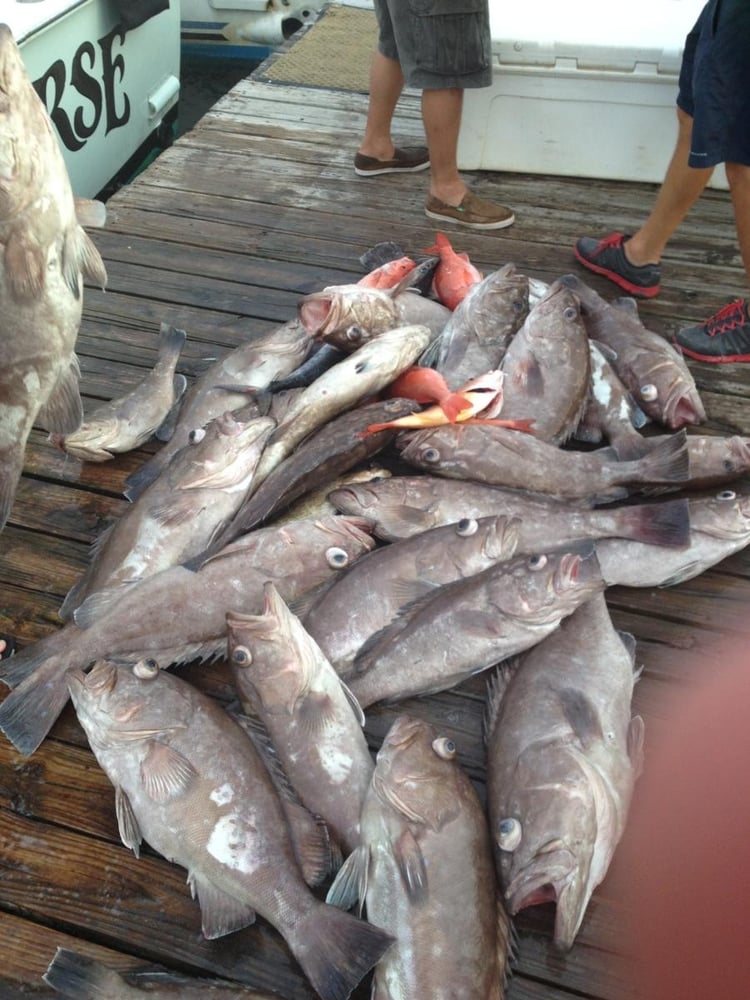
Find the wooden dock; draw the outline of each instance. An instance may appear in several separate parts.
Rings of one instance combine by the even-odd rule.
[[[153,363],[162,320],[188,331],[179,370],[193,377],[222,352],[293,317],[300,295],[361,276],[360,254],[378,241],[394,240],[413,253],[434,243],[435,227],[423,214],[426,175],[358,178],[351,162],[364,121],[365,94],[286,85],[251,78],[242,82],[130,185],[110,199],[106,229],[91,233],[107,264],[107,291],[87,287],[78,347],[87,409],[132,387]],[[157,966],[189,974],[220,976],[295,1000],[310,1000],[311,990],[280,936],[263,923],[214,942],[202,940],[198,907],[190,897],[183,870],[146,850],[138,861],[119,841],[111,786],[90,752],[70,705],[39,750],[24,759],[0,736],[0,999],[51,994],[40,979],[59,944],[99,957],[122,971]],[[105,464],[83,466],[52,448],[42,431],[32,432],[26,466],[9,524],[0,538],[0,629],[25,645],[61,627],[55,612],[87,563],[89,545],[126,504],[121,494],[125,478],[157,447],[155,443]],[[651,185],[514,174],[479,174],[468,177],[477,192],[513,206],[518,218],[511,230],[481,234],[451,230],[452,239],[486,273],[510,261],[546,282],[575,268],[571,248],[577,234],[633,229],[649,210],[655,190]],[[744,551],[691,581],[660,592],[615,588],[607,594],[615,623],[635,634],[644,674],[636,689],[636,704],[650,732],[688,673],[713,666],[721,634],[746,631],[750,592],[750,561]],[[508,1000],[625,999],[634,994],[621,932],[622,907],[608,880],[597,890],[573,951],[562,957],[551,948],[552,915],[549,906],[518,919],[519,952]],[[709,190],[675,237],[663,262],[663,293],[640,309],[650,327],[664,333],[710,314],[745,288],[728,193]],[[435,720],[458,743],[460,758],[481,791],[485,774],[481,730],[483,685],[478,681],[453,692],[367,712],[367,734],[374,751],[395,715],[406,708]],[[704,432],[750,434],[750,383],[745,366],[693,366],[709,417]],[[179,673],[224,702],[234,696],[225,663],[181,668]],[[422,140],[418,96],[411,94],[399,106],[396,136],[411,143]],[[591,285],[612,298],[612,286],[592,278]],[[366,981],[355,996],[369,996]]]

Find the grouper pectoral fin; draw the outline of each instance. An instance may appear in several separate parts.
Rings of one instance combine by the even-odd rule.
[[[65,435],[77,430],[83,420],[83,407],[79,390],[80,371],[76,355],[71,355],[70,363],[60,375],[56,384],[46,402],[39,410],[36,422],[50,432]]]
[[[135,856],[139,857],[141,843],[143,838],[129,799],[127,795],[120,786],[116,786],[115,806],[119,832],[123,844],[134,852]]]

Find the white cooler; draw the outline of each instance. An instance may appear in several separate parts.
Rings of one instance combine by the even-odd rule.
[[[677,132],[675,105],[683,44],[706,0],[629,0],[616,4],[601,0],[490,0],[493,47],[493,81],[490,87],[466,91],[458,151],[459,169],[480,169],[652,182],[661,182],[672,154]],[[727,188],[724,166],[717,166],[710,185]]]

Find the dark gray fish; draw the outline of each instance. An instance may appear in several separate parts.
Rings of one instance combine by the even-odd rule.
[[[131,585],[199,554],[232,517],[248,489],[265,443],[275,427],[275,422],[269,417],[252,418],[244,422],[225,412],[208,423],[207,428],[196,431],[195,440],[179,451],[151,485],[95,541],[89,568],[67,595],[59,613],[62,620],[68,620],[76,608],[92,593]]]
[[[499,1000],[503,998],[511,938],[510,922],[497,894],[490,839],[483,807],[469,778],[459,764],[455,745],[425,721],[401,714],[392,725],[378,753],[376,769],[362,810],[362,846],[350,856],[326,898],[348,909],[358,897],[369,920],[391,933],[396,941],[374,969],[373,998],[460,998],[464,1000]]]
[[[574,292],[557,280],[530,310],[523,324],[510,341],[500,364],[504,375],[502,417],[510,419],[533,418],[532,432],[535,437],[553,444],[562,444],[571,437],[579,423],[587,401],[591,372],[588,334],[582,318],[579,301]]]
[[[335,842],[348,854],[360,843],[360,813],[374,766],[363,730],[365,716],[312,636],[285,603],[272,583],[265,585],[263,614],[227,613],[228,640],[228,659],[243,708],[261,719],[285,773],[301,802],[315,815],[323,819]]]
[[[674,430],[705,421],[706,414],[692,375],[682,355],[663,337],[647,329],[639,318],[637,305],[634,299],[625,297],[609,303],[575,275],[569,274],[560,279],[577,294],[582,303],[584,319],[591,339],[602,343],[614,353],[611,362],[621,380],[641,408],[653,419]]]
[[[395,439],[404,460],[431,473],[451,478],[471,479],[489,484],[531,491],[562,499],[620,499],[641,486],[684,483],[689,479],[689,457],[684,430],[659,443],[645,455],[630,461],[621,461],[614,448],[603,448],[588,452],[564,450],[540,440],[529,434],[492,425],[466,423],[401,434]]]
[[[331,492],[328,497],[339,512],[362,516],[373,522],[375,535],[390,542],[415,536],[441,525],[494,516],[517,517],[518,551],[532,551],[537,542],[543,549],[579,540],[593,540],[609,537],[626,537],[656,545],[685,546],[690,538],[689,512],[686,500],[590,509],[544,496],[462,480],[454,480],[423,475],[414,477],[400,476],[368,483],[349,483]]]
[[[467,518],[451,524],[431,529],[417,536],[376,549],[341,579],[341,585],[328,588],[312,606],[304,618],[305,626],[337,671],[346,676],[361,648],[389,626],[409,605],[435,592],[438,587],[471,576],[513,556],[517,549],[518,524],[516,519],[502,516],[492,516],[478,521]]]
[[[680,488],[693,490],[714,489],[719,486],[729,484],[750,472],[750,438],[736,435],[730,437],[693,434],[689,434],[687,438],[690,474],[688,479]],[[628,437],[614,445],[622,459],[636,457],[652,446],[654,442],[665,440],[665,435],[652,435],[647,437],[639,435],[638,440]]]
[[[592,543],[578,543],[572,546],[500,562],[480,573],[439,588],[407,610],[401,617],[355,657],[353,669],[344,679],[363,708],[382,700],[392,701],[451,688],[475,674],[538,643],[582,602],[605,587]]]
[[[499,367],[509,343],[524,321],[529,311],[529,278],[517,272],[514,264],[509,263],[471,287],[465,297],[452,313],[442,332],[431,344],[420,359],[420,364],[435,368],[443,374],[450,388],[455,391],[469,380]]]
[[[579,606],[557,630],[499,674],[490,692],[487,734],[489,812],[498,870],[510,914],[551,900],[556,903],[554,942],[562,951],[572,947],[594,889],[603,880],[625,825],[633,787],[642,767],[644,723],[639,716],[632,717],[631,705],[634,685],[634,640],[615,631],[603,596],[600,592]]]

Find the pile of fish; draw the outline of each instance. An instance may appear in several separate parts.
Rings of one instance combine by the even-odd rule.
[[[644,725],[630,708],[639,666],[634,639],[613,627],[605,599],[608,586],[663,587],[692,577],[750,543],[750,499],[726,487],[750,469],[750,440],[686,433],[706,417],[694,380],[679,352],[642,324],[633,300],[606,301],[572,274],[545,285],[508,264],[483,277],[442,238],[420,264],[386,244],[363,256],[364,280],[307,295],[289,322],[220,358],[181,395],[173,379],[178,339],[165,328],[158,406],[139,430],[133,393],[86,420],[85,434],[54,439],[82,460],[102,461],[159,428],[169,440],[126,484],[130,505],[94,547],[90,568],[64,599],[62,628],[0,663],[0,680],[12,690],[0,707],[0,728],[22,754],[34,753],[70,696],[96,758],[114,784],[121,840],[137,854],[143,841],[186,869],[207,939],[231,933],[262,915],[283,937],[323,1000],[345,998],[372,968],[376,996],[448,996],[501,1000],[512,956],[511,917],[528,906],[556,903],[555,944],[570,949],[622,833],[643,757]],[[362,730],[367,707],[452,688],[482,671],[487,675],[487,811],[459,762],[460,749],[427,722],[400,713],[373,760]],[[234,714],[165,668],[224,656],[243,712]],[[113,976],[66,951],[54,959],[46,978],[66,995],[97,995],[88,982]]]

